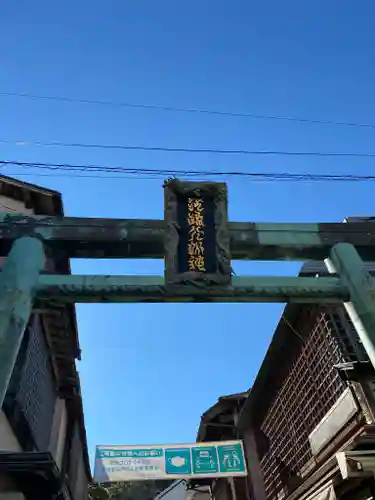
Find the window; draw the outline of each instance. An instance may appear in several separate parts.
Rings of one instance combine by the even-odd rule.
[[[4,404],[4,410],[22,448],[26,451],[36,450],[43,451],[48,449],[56,396],[54,385],[54,380],[47,347],[41,325],[39,317],[34,315],[25,334],[17,358]]]

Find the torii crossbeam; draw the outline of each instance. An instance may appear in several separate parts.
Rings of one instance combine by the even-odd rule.
[[[363,261],[375,260],[375,223],[304,224],[227,223],[227,185],[219,183],[185,183],[173,180],[165,183],[165,221],[149,220],[89,219],[34,216],[13,213],[0,215],[0,256],[7,256],[0,278],[0,406],[3,401],[19,348],[34,303],[73,302],[268,302],[333,303],[350,302],[353,311],[352,318],[371,361],[375,367],[375,282],[365,268]],[[63,256],[73,258],[165,258],[165,277],[149,276],[79,276],[46,274],[45,262],[49,257],[58,258]],[[323,260],[329,257],[337,275],[330,277],[232,277],[231,260],[241,259],[268,260]]]

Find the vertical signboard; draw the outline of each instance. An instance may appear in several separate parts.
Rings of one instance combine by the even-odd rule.
[[[231,283],[231,267],[227,204],[227,188],[225,183],[201,182],[183,182],[173,179],[164,183],[165,197],[165,277],[166,285],[175,285],[199,281],[212,285],[226,285]]]

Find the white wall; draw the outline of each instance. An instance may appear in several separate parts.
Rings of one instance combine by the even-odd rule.
[[[10,426],[10,425],[3,411],[0,409],[0,451],[7,451],[18,452],[22,451],[22,450],[18,441]]]
[[[15,436],[5,415],[1,409],[0,411],[0,451],[18,452],[22,451],[19,443]],[[14,492],[10,492],[6,490],[11,490],[13,486],[11,481],[9,477],[5,475],[1,474],[0,479],[0,500],[20,500],[24,498],[22,494]],[[6,493],[1,493],[2,491],[6,491]]]
[[[87,497],[88,486],[87,483],[87,479],[83,460],[83,456],[79,456],[78,466],[78,470],[76,482],[74,489],[74,498],[77,500],[85,500]]]
[[[67,414],[66,403],[62,398],[57,398],[56,400],[53,421],[50,439],[49,450],[52,454],[58,467],[61,469],[63,459],[67,426]]]
[[[0,195],[0,212],[17,212],[27,214],[32,214],[33,210],[32,209],[28,209],[26,208],[24,203],[20,201],[9,198],[3,195]]]

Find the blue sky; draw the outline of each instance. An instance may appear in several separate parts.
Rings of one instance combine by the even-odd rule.
[[[375,34],[373,27],[375,4],[369,0],[355,3],[349,0],[304,2],[298,1],[192,0],[185,2],[166,0],[52,2],[19,0],[3,2],[0,23],[2,38],[0,92],[29,93],[171,106],[366,123],[375,122],[374,79]],[[79,330],[84,360],[80,363],[90,454],[96,444],[176,443],[194,441],[200,416],[220,395],[244,390],[251,386],[280,315],[281,305],[188,305],[95,305],[78,306]],[[373,159],[270,156],[263,157],[62,148],[14,145],[18,141],[51,141],[198,148],[375,152],[375,129],[136,109],[108,107],[0,96],[1,139],[11,144],[0,144],[0,160],[9,160],[153,168],[326,173],[374,173]],[[374,184],[303,184],[257,183],[245,179],[229,180],[229,219],[240,221],[339,221],[348,215],[374,215]],[[9,166],[2,172],[62,191],[68,216],[163,218],[162,180],[116,179],[109,174],[102,179],[67,177]],[[162,274],[162,261],[75,261],[72,266],[75,273]],[[295,263],[233,263],[237,274],[295,274],[300,266]]]

